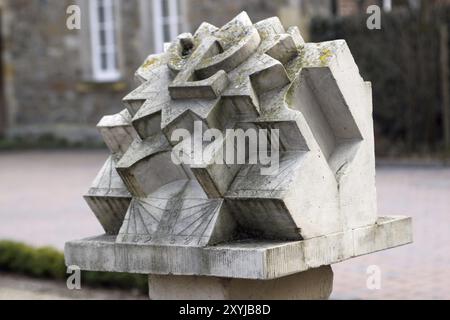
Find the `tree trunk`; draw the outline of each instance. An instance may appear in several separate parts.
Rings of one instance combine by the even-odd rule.
[[[442,101],[443,126],[445,151],[448,152],[450,149],[450,98],[449,75],[449,64],[448,37],[448,27],[446,24],[442,24],[440,28],[440,61],[441,79]]]

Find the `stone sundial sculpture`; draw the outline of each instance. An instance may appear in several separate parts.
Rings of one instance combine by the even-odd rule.
[[[204,22],[194,34],[182,34],[168,46],[165,53],[150,56],[135,74],[141,85],[122,100],[127,108],[116,115],[103,117],[98,126],[111,154],[84,198],[106,231],[105,235],[66,243],[66,263],[87,270],[148,274],[151,299],[180,298],[195,299],[328,298],[332,287],[332,273],[330,265],[353,257],[410,243],[412,239],[410,217],[377,217],[376,202],[374,141],[372,114],[371,85],[362,79],[346,42],[342,40],[319,43],[305,43],[296,27],[285,29],[276,17],[253,24],[244,11],[221,29]],[[232,140],[232,150],[240,147],[233,133],[240,129],[244,132],[277,132],[277,144],[272,142],[268,156],[277,156],[277,169],[265,174],[266,163],[224,162],[223,146]],[[175,155],[189,159],[194,157],[196,142],[207,156],[198,161],[174,161]],[[190,139],[174,139],[180,131],[195,136]],[[213,129],[216,134],[214,139],[204,139],[204,133]],[[194,135],[198,131],[203,134],[200,139]],[[248,160],[251,154],[247,151],[244,158]]]

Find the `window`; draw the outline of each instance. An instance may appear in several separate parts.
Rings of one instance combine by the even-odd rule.
[[[154,31],[154,46],[156,52],[164,52],[164,43],[170,42],[176,38],[178,34],[182,32],[183,26],[183,20],[181,14],[182,4],[182,0],[153,0]]]
[[[116,22],[115,15],[114,0],[89,0],[90,6],[90,17],[91,47],[93,75],[93,79],[97,81],[104,81],[106,82],[119,80],[120,76],[118,65],[118,63],[116,29]]]

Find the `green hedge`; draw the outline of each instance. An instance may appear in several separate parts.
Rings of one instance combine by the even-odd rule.
[[[442,152],[443,141],[442,118],[442,101],[440,85],[440,38],[439,29],[442,24],[447,24],[450,28],[450,6],[433,9],[428,17],[419,12],[407,10],[398,10],[382,15],[382,30],[369,30],[366,26],[367,15],[328,19],[315,17],[311,24],[311,41],[317,42],[335,39],[346,39],[364,78],[373,83],[374,105],[374,115],[378,154],[397,153],[409,153]]]
[[[10,241],[0,241],[0,271],[16,273],[32,277],[59,280],[64,280],[68,278],[67,269],[64,262],[64,256],[61,252],[50,247],[35,248],[21,243]],[[82,285],[86,285],[96,287],[107,287],[125,289],[137,289],[143,293],[147,293],[147,276],[142,275],[119,273],[91,272],[84,271],[82,274]]]

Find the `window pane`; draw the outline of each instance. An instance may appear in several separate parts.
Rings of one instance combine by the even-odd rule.
[[[180,16],[181,16],[182,12],[182,5],[181,1],[183,0],[177,0],[177,15]]]
[[[105,30],[100,30],[100,44],[101,46],[105,46],[106,44],[106,34]]]
[[[99,22],[100,24],[104,23],[105,19],[105,8],[102,0],[98,0],[98,16]]]
[[[108,69],[107,59],[107,55],[106,52],[102,52],[101,55],[101,69],[105,71]]]
[[[170,23],[165,23],[163,26],[163,34],[164,42],[168,42],[171,41],[171,34],[170,27]]]
[[[162,13],[163,17],[167,17],[170,16],[169,5],[169,0],[161,0],[162,4]]]

